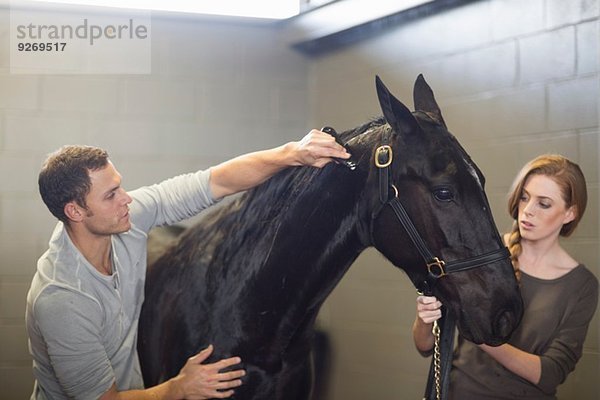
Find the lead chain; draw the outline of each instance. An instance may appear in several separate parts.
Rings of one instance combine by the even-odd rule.
[[[436,319],[433,324],[432,332],[434,336],[434,378],[436,394],[436,399],[441,400],[441,388],[440,384],[441,378],[441,364],[440,341],[440,328]]]

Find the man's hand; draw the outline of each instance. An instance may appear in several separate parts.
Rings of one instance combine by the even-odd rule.
[[[225,368],[241,363],[241,358],[235,357],[221,360],[212,364],[201,364],[213,353],[213,345],[208,346],[208,347],[189,359],[181,370],[178,376],[173,379],[173,382],[177,388],[179,395],[177,398],[194,399],[199,400],[217,398],[227,398],[233,395],[234,391],[233,388],[240,386],[242,382],[239,378],[245,375],[245,371],[240,369],[227,372],[219,372]]]
[[[291,144],[294,148],[296,155],[294,165],[306,165],[321,168],[335,158],[347,159],[351,156],[344,147],[337,143],[334,137],[326,133],[313,129],[298,142],[292,142]]]
[[[290,142],[276,148],[246,154],[227,161],[211,168],[210,188],[213,197],[217,199],[255,187],[286,167],[303,165],[321,168],[335,158],[348,159],[350,155],[345,148],[336,142],[334,137],[323,132],[312,129],[304,138],[299,141]]]

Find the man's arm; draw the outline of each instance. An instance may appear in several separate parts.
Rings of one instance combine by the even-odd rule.
[[[343,146],[339,145],[331,135],[313,129],[300,142],[291,142],[276,148],[251,153],[237,157],[211,168],[210,188],[214,198],[219,198],[255,187],[286,167],[304,165],[321,168],[335,158],[341,158],[346,159],[350,157]]]

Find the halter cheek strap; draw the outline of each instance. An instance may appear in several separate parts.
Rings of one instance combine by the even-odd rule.
[[[393,153],[392,149],[389,145],[385,144],[380,146],[376,149],[375,160],[375,164],[379,171],[379,184],[380,202],[385,203],[389,198],[389,189],[392,185],[390,183],[390,173],[388,168],[391,164],[393,159]]]
[[[464,271],[509,258],[511,253],[504,247],[479,255],[461,260],[447,262],[433,254],[419,233],[399,199],[398,191],[391,181],[391,173],[389,168],[393,161],[393,152],[388,142],[387,135],[384,134],[382,143],[375,151],[375,164],[379,171],[379,195],[380,205],[374,212],[371,218],[375,219],[385,205],[389,205],[414,244],[427,266],[427,275],[423,281],[414,283],[419,294],[432,295],[433,290],[439,279],[449,274]],[[454,318],[446,307],[442,307],[443,316],[440,321],[441,331],[437,329],[438,334],[437,338],[438,344],[435,349],[438,353],[432,358],[424,400],[446,400],[448,391],[455,324]],[[394,189],[394,196],[390,199],[389,188]]]

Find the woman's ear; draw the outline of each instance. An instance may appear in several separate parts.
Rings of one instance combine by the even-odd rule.
[[[74,222],[80,222],[85,214],[83,209],[74,201],[72,201],[64,205],[64,212],[68,219]]]
[[[566,224],[572,222],[577,216],[577,210],[576,206],[573,205],[567,209],[563,223],[564,224]]]

